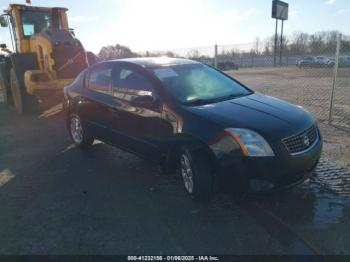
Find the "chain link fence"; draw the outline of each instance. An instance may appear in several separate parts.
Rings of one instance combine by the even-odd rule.
[[[164,51],[149,51],[132,54],[136,56],[156,56],[185,57],[212,65],[226,72],[253,89],[257,91],[283,99],[302,106],[314,114],[319,121],[332,124],[350,132],[350,37],[338,34],[334,31],[327,34],[317,34],[307,37],[301,34],[289,44],[287,40],[282,41],[282,53],[278,45],[275,53],[273,41],[262,43],[258,41],[254,43],[229,45],[218,45],[189,48],[172,49]]]
[[[237,45],[220,45],[191,48],[175,49],[164,52],[148,52],[147,55],[163,55],[189,58],[215,66],[231,75],[254,90],[289,101],[302,106],[314,114],[319,121],[332,124],[350,131],[350,38],[334,35],[328,42],[312,41],[299,46],[295,45],[284,46],[280,56],[278,45],[275,59],[273,46],[261,46],[257,43],[252,43]]]

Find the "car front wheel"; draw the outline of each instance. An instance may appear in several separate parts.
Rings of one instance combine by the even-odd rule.
[[[192,150],[186,149],[181,153],[180,162],[180,166],[181,174],[185,190],[190,196],[196,200],[202,201],[206,201],[210,199],[212,195],[213,191],[212,168],[208,158],[204,153],[198,150]]]
[[[92,145],[94,141],[94,138],[86,132],[86,131],[80,117],[76,114],[71,114],[69,118],[69,132],[72,139],[75,145],[81,148],[86,148]]]

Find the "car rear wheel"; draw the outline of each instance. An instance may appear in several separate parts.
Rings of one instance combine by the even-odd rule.
[[[94,139],[92,136],[88,134],[84,128],[83,122],[82,122],[80,117],[76,114],[71,114],[69,118],[69,132],[71,137],[73,141],[76,146],[82,148],[86,148],[92,145],[94,141]]]
[[[193,199],[200,201],[208,201],[211,197],[213,193],[213,189],[212,168],[210,164],[209,158],[204,153],[199,150],[192,150],[186,149],[182,151],[180,158],[180,169],[183,182],[185,190]]]

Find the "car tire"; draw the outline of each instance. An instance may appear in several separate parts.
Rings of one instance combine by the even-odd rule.
[[[200,150],[196,149],[196,150],[186,148],[181,152],[180,159],[180,171],[184,187],[187,194],[191,196],[194,200],[199,201],[209,201],[212,196],[213,192],[213,184],[212,167],[209,158],[205,153]]]
[[[84,130],[84,126],[83,122],[78,114],[73,113],[69,115],[68,124],[68,128],[70,136],[75,145],[80,148],[85,149],[89,147],[93,144],[94,140],[94,137],[87,133],[85,129]]]

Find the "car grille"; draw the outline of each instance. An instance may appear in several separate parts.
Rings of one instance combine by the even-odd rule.
[[[314,144],[318,141],[319,137],[318,129],[317,129],[316,125],[313,125],[313,126],[306,130],[302,132],[284,139],[282,139],[283,144],[285,145],[289,153],[293,155],[301,154],[309,149],[314,146]]]

